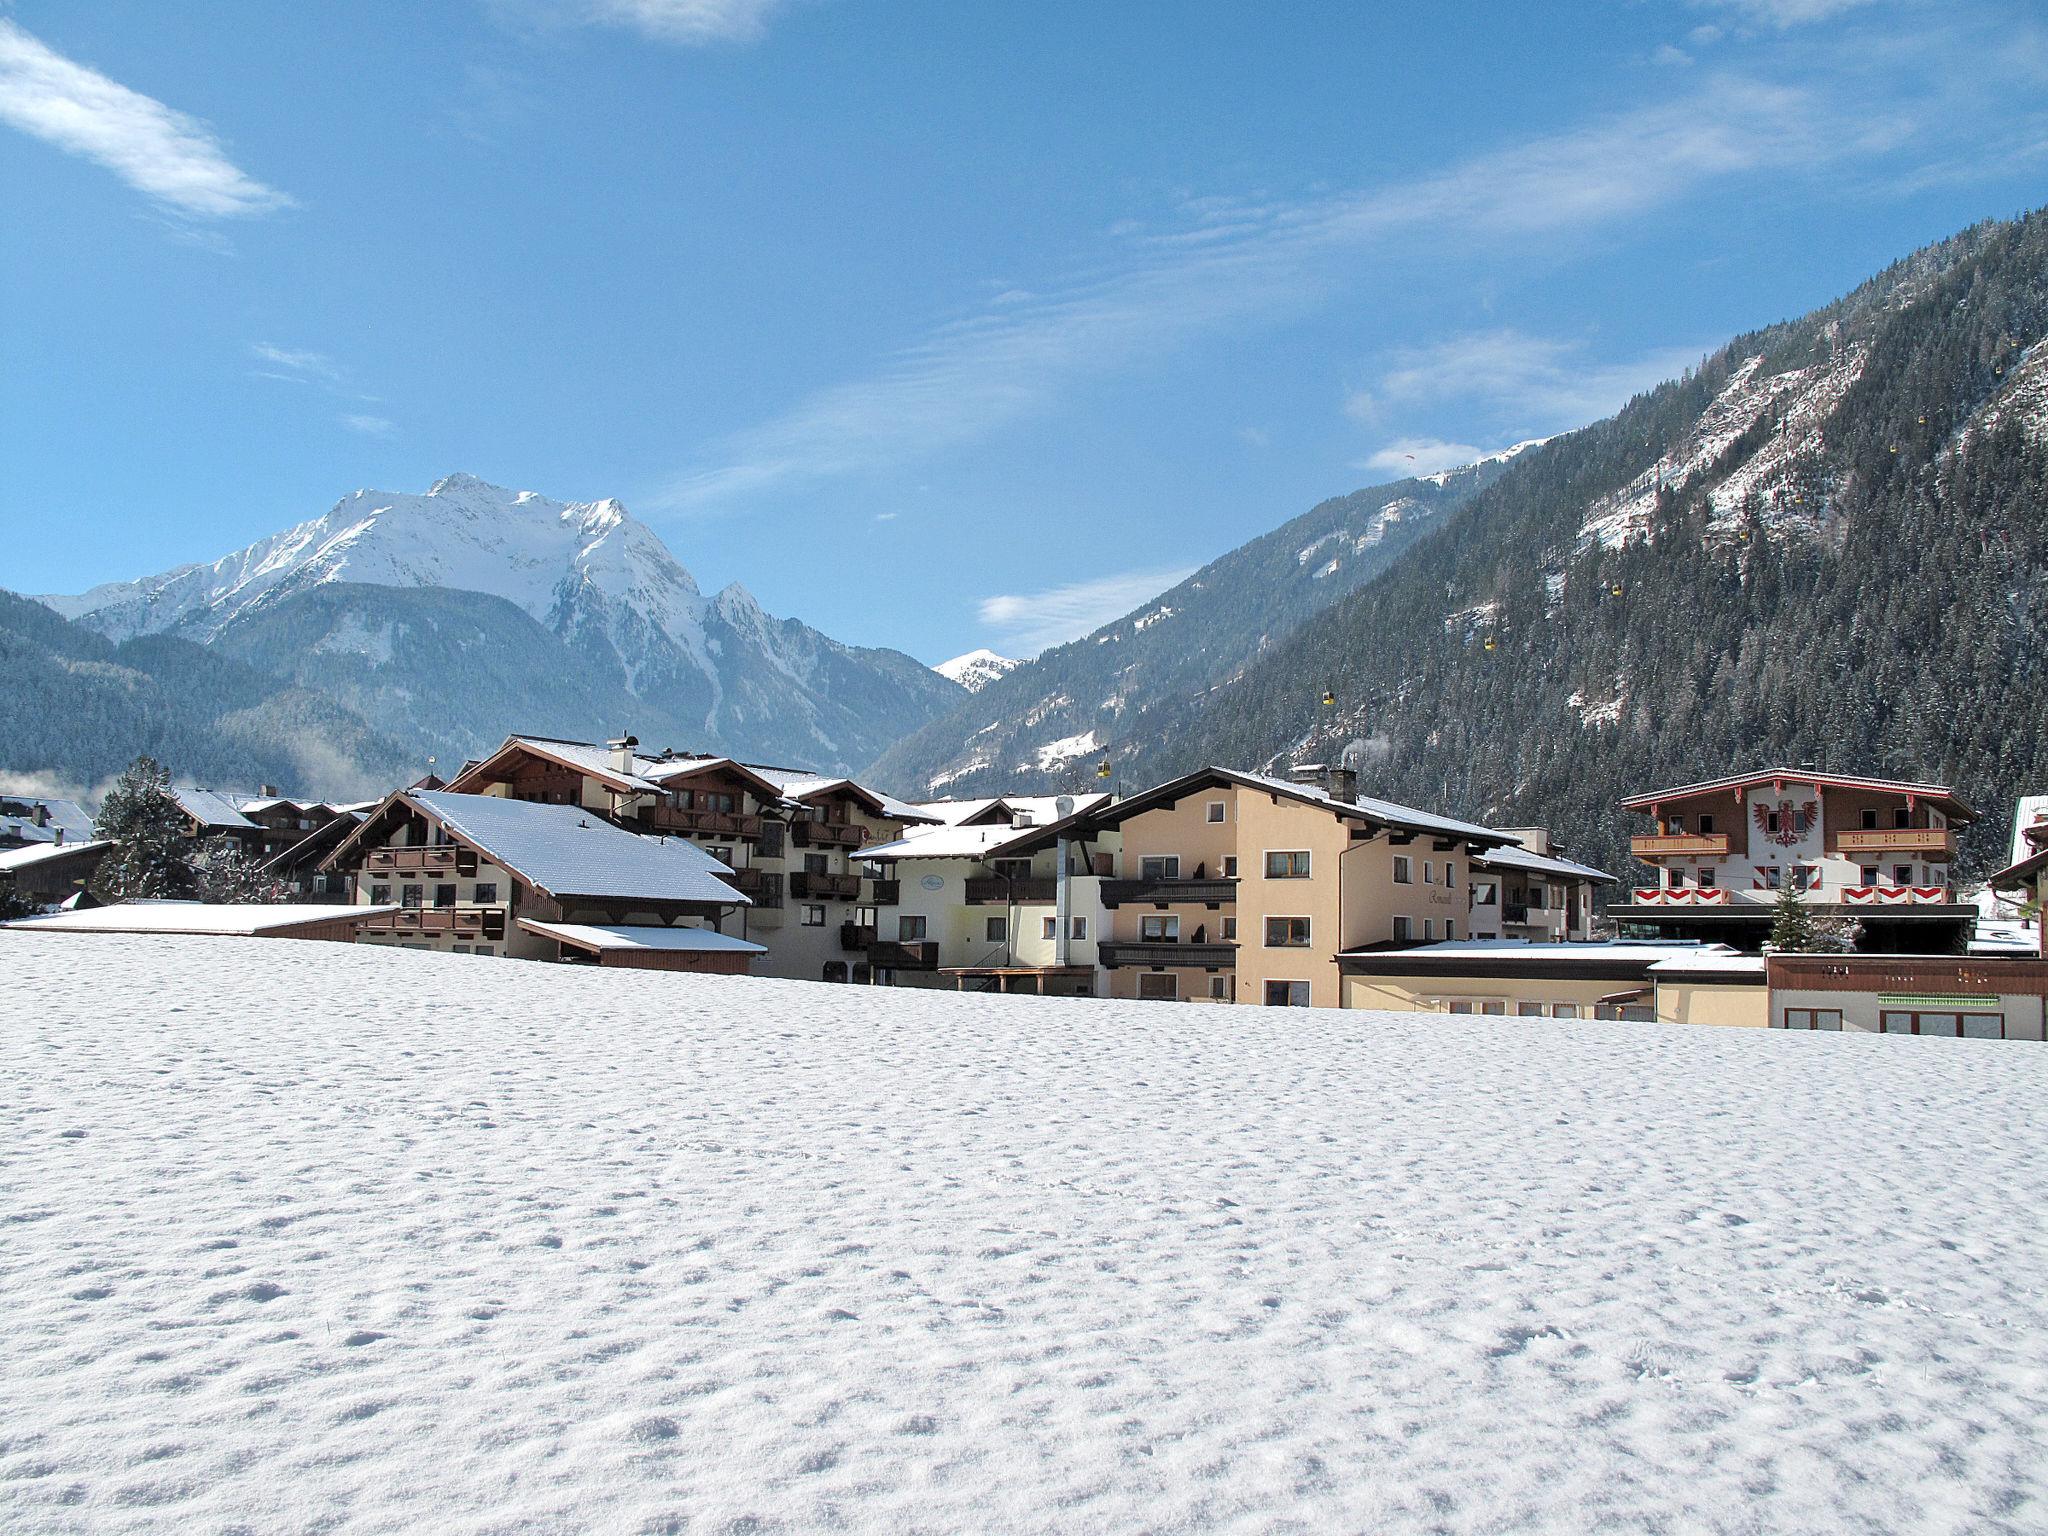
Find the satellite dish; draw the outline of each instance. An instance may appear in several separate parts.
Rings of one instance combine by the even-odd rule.
[[[1055,808],[1057,816],[1063,819],[1072,815],[1075,809],[1075,802],[1072,796],[1062,795],[1055,800]]]

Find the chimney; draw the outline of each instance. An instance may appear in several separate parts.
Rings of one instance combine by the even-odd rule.
[[[277,785],[261,784],[259,788],[259,797],[269,799],[279,798],[281,793]]]
[[[1325,787],[1331,799],[1346,804],[1355,804],[1357,800],[1357,772],[1347,767],[1331,766],[1325,772]]]
[[[607,744],[612,753],[612,766],[615,771],[622,774],[632,773],[634,750],[638,745],[637,737],[628,735],[611,740]]]
[[[47,827],[49,820],[49,812],[46,804],[38,801],[34,806],[32,815],[34,825],[39,828]]]

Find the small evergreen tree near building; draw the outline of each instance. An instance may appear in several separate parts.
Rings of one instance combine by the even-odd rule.
[[[184,817],[170,791],[169,775],[162,765],[144,755],[125,769],[104,801],[95,825],[95,836],[115,844],[101,862],[91,885],[92,894],[103,902],[157,898],[190,898],[198,887],[192,866],[192,845],[185,833]]]
[[[260,861],[233,837],[212,837],[199,844],[192,866],[199,896],[205,901],[230,904],[270,903],[284,899],[281,885],[263,872]]]
[[[1776,951],[1792,953],[1810,952],[1822,948],[1811,910],[1792,880],[1788,878],[1780,885],[1773,909],[1773,923],[1768,943]]]

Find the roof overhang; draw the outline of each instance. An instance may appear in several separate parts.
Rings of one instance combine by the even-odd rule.
[[[1812,784],[1822,789],[1868,790],[1938,803],[1951,818],[1960,821],[1974,820],[1977,814],[1946,785],[1827,773],[1809,769],[1777,767],[1732,775],[1625,797],[1618,802],[1624,810],[1649,811],[1662,804],[1719,793],[1739,794],[1758,785],[1791,783]]]

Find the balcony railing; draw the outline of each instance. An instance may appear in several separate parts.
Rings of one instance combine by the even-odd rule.
[[[506,917],[503,908],[408,908],[368,919],[360,926],[367,933],[437,935],[456,937],[501,938],[505,932]]]
[[[893,878],[887,879],[872,879],[869,903],[876,906],[893,906],[900,903],[900,880]]]
[[[733,871],[732,875],[723,878],[725,882],[749,897],[757,908],[779,908],[783,902],[784,877],[782,873],[750,867],[743,867]]]
[[[1105,907],[1114,908],[1125,904],[1140,905],[1196,904],[1215,905],[1234,903],[1238,881],[1234,878],[1105,879],[1102,886],[1102,900]]]
[[[840,926],[840,948],[849,952],[865,952],[878,940],[875,926],[847,922]]]
[[[1933,854],[1946,861],[1954,856],[1955,842],[1952,830],[1947,828],[1896,828],[1844,831],[1836,834],[1834,852],[1847,856],[1868,853],[1912,852]]]
[[[642,807],[638,817],[646,824],[658,830],[702,836],[729,836],[743,840],[756,840],[761,836],[762,820],[761,816],[661,805]]]
[[[419,847],[391,847],[372,849],[365,855],[364,868],[371,872],[464,875],[474,875],[478,860],[473,852],[452,846],[423,846]]]
[[[813,901],[828,900],[853,901],[859,897],[860,876],[853,874],[822,874],[799,871],[789,875],[789,888],[791,896],[796,899]]]
[[[899,970],[930,971],[937,969],[939,948],[937,941],[900,941],[878,940],[869,948],[868,957],[873,967]]]
[[[1655,858],[1673,856],[1704,856],[1726,855],[1730,850],[1730,836],[1725,833],[1694,833],[1690,834],[1653,834],[1633,836],[1630,841],[1630,853],[1637,858]]]
[[[1106,968],[1150,966],[1198,967],[1208,969],[1233,968],[1237,945],[1224,943],[1206,943],[1202,944],[1147,941],[1102,942],[1098,947],[1099,961]]]
[[[791,824],[792,839],[798,846],[859,847],[867,838],[867,829],[861,825],[841,822],[799,820]]]
[[[1054,902],[1057,898],[1057,881],[1055,877],[1028,877],[1006,878],[999,876],[969,877],[965,882],[965,899],[968,905],[1000,905]]]

